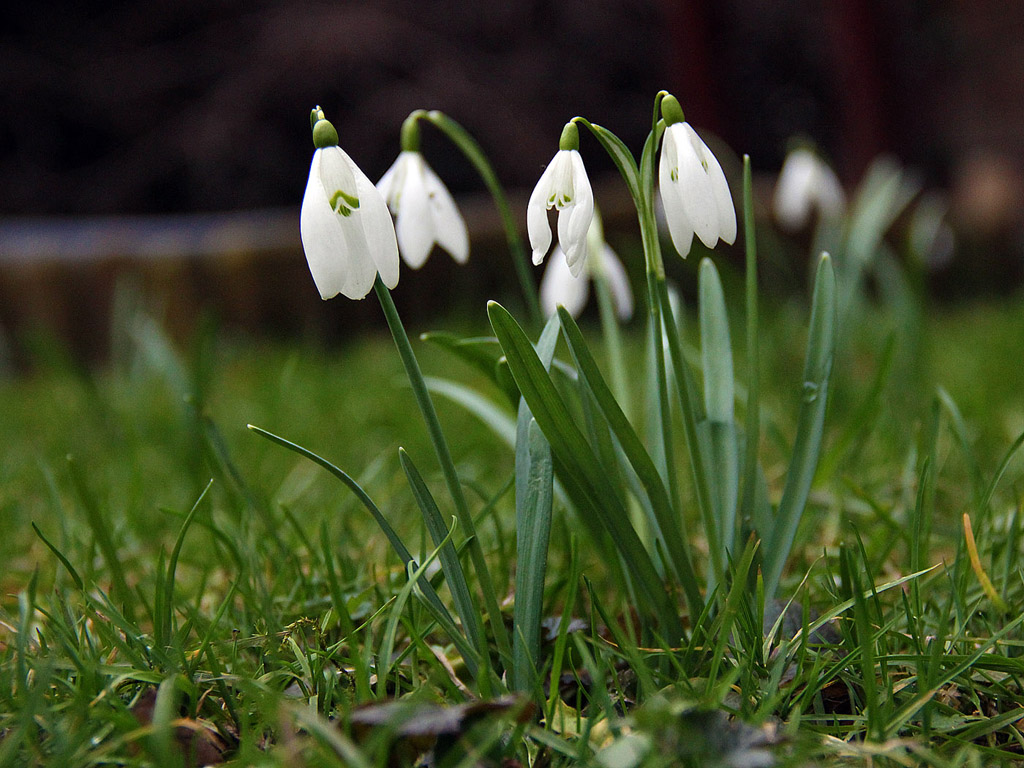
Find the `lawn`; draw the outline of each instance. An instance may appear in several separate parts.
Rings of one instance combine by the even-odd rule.
[[[0,512],[5,534],[0,543],[0,765],[177,765],[209,762],[272,765],[500,765],[604,765],[876,763],[945,765],[1017,761],[1022,755],[1021,571],[1020,460],[1000,465],[1024,426],[1024,374],[1019,363],[1024,303],[1018,298],[927,308],[913,324],[884,306],[870,306],[850,328],[837,354],[818,473],[776,596],[766,600],[754,550],[735,552],[729,583],[703,616],[685,615],[681,643],[666,643],[635,598],[633,582],[556,490],[541,611],[544,620],[534,688],[513,697],[489,619],[480,621],[494,675],[472,674],[469,654],[429,608],[425,593],[351,490],[322,467],[245,428],[250,423],[314,451],[351,475],[376,503],[448,607],[453,605],[447,581],[398,452],[404,446],[450,529],[451,502],[393,343],[380,328],[331,349],[212,331],[176,346],[144,312],[130,318],[111,364],[88,372],[62,358],[58,345],[37,345],[38,369],[0,381]],[[508,631],[515,601],[517,528],[513,450],[460,404],[435,397]],[[801,404],[800,370],[807,333],[808,299],[793,296],[761,307],[761,462],[768,498],[779,503]],[[514,423],[512,404],[486,375],[434,344],[412,341],[426,374],[472,385]],[[709,547],[689,485],[681,429],[675,458],[695,568],[707,580]],[[643,370],[647,336],[638,319],[623,330],[629,371]],[[743,339],[742,307],[730,303],[734,339]],[[745,362],[737,351],[737,402],[744,403]],[[696,315],[683,336],[700,362]],[[628,408],[638,422],[646,400],[636,385]],[[476,588],[467,542],[458,538],[471,587]],[[580,322],[600,350],[596,316]],[[461,335],[490,334],[481,305],[479,323]],[[742,283],[724,271],[727,296]],[[411,334],[432,329],[407,317]],[[560,345],[556,356],[572,367],[573,357]]]

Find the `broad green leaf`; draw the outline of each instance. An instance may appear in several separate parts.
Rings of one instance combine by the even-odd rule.
[[[659,119],[655,122],[652,130],[648,135],[643,148],[639,165],[640,185],[645,200],[653,200],[654,182],[654,172],[656,165],[654,156],[660,143],[665,126],[664,121]]]
[[[715,536],[722,563],[726,562],[730,554],[735,555],[737,528],[736,521],[739,485],[739,438],[735,423],[704,420],[697,424],[697,433],[702,455],[707,458],[704,464],[713,517],[713,527],[705,533],[708,537]],[[709,590],[715,586],[713,582],[708,585]]]
[[[735,387],[731,343],[724,295],[719,275],[711,259],[703,258],[699,270],[699,310],[705,409],[707,417],[712,422],[732,423],[734,415],[734,393]]]
[[[730,334],[724,296],[718,272],[710,258],[703,258],[699,270],[699,308],[704,398],[707,421],[701,424],[707,436],[708,449],[706,454],[710,460],[705,463],[716,530],[707,534],[717,533],[721,561],[725,562],[725,553],[735,551],[736,516],[739,488],[739,453],[734,415],[735,384]]]
[[[543,695],[539,674],[541,668],[540,651],[540,629],[553,500],[553,467],[550,445],[524,402],[521,407],[520,434],[516,452],[516,526],[517,548],[515,591],[513,653],[513,685],[516,690]]]
[[[540,628],[553,502],[553,464],[550,445],[533,417],[526,400],[520,397],[515,433],[516,562],[513,652],[513,688],[534,695],[543,703],[543,690],[540,679]],[[553,316],[547,322],[537,345],[538,354],[545,368],[550,368],[558,338],[558,324]]]
[[[672,643],[682,635],[677,611],[667,593],[654,565],[628,520],[628,511],[612,503],[616,495],[593,451],[578,428],[529,340],[511,315],[496,302],[489,302],[488,313],[494,331],[502,345],[511,371],[527,404],[551,445],[557,472],[565,477],[563,481],[571,496],[575,492],[581,494],[587,503],[581,510],[591,510],[599,526],[605,530],[617,547],[634,582],[644,598],[645,606],[650,608],[660,620],[662,638]],[[580,514],[585,521],[590,515]]]
[[[703,603],[682,530],[682,511],[673,509],[660,473],[608,387],[576,323],[567,311],[560,307],[558,313],[564,335],[580,375],[588,386],[603,415],[614,433],[624,454],[643,485],[649,500],[673,569],[684,588],[691,614],[698,614]]]
[[[696,493],[698,506],[708,539],[711,559],[711,571],[718,579],[725,575],[725,559],[718,544],[717,525],[705,466],[709,459],[702,447],[697,424],[706,417],[703,405],[696,393],[696,388],[683,348],[680,329],[675,320],[676,313],[672,305],[672,299],[666,282],[660,279],[657,286],[657,299],[663,316],[662,337],[667,344],[681,412],[692,479]]]

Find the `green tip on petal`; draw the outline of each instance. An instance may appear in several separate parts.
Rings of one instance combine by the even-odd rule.
[[[313,112],[318,115],[312,126],[313,142],[316,149],[320,149],[332,146],[337,146],[339,142],[338,137],[338,133],[332,124],[324,118],[323,111],[318,109]],[[311,121],[313,116],[311,113]]]
[[[408,116],[402,125],[400,138],[402,151],[413,151],[418,152],[420,149],[420,130],[418,122],[419,117],[423,114],[423,110],[417,110]]]
[[[661,102],[661,108],[662,116],[667,126],[685,121],[684,113],[678,100],[675,96],[669,94],[664,96]]]
[[[579,135],[575,122],[571,121],[564,126],[559,143],[559,150],[578,150],[579,146]]]

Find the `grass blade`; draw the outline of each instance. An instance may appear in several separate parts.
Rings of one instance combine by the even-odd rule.
[[[505,628],[490,572],[480,541],[476,534],[475,526],[449,446],[424,380],[422,372],[390,292],[378,276],[374,287],[430,438],[448,490],[454,504],[457,516],[467,538],[470,557],[479,587],[482,593],[484,606],[489,618],[500,655],[506,664],[511,660],[511,645]]]
[[[31,525],[32,529],[48,549],[53,553],[68,572],[79,591],[84,590],[84,583],[76,570],[66,556],[57,549],[43,534],[36,524],[32,521]]]
[[[177,563],[186,534],[201,504],[213,483],[212,478],[200,494],[184,521],[180,529],[167,565],[166,576],[164,580],[163,613],[156,616],[156,625],[154,629],[157,643],[166,646],[170,638],[173,620],[173,600]]]
[[[390,610],[378,659],[377,679],[378,695],[382,697],[385,695],[387,678],[390,672],[391,658],[397,638],[397,627],[409,599],[416,588],[429,583],[429,579],[423,578],[428,568],[439,556],[444,547],[449,544],[457,526],[457,518],[453,517],[451,529],[447,531],[440,544],[432,551],[421,566],[412,561],[406,563],[407,580],[395,598]]]
[[[111,574],[113,585],[112,590],[126,610],[134,604],[132,593],[127,584],[121,562],[111,535],[112,528],[105,519],[95,495],[89,487],[78,463],[71,455],[67,459],[72,481],[86,515],[87,521]]]
[[[820,455],[824,431],[824,423],[836,338],[836,283],[831,261],[826,253],[820,259],[816,278],[802,387],[803,395],[791,460],[781,500],[770,531],[759,531],[766,541],[764,570],[766,599],[774,599],[785,562],[789,555],[805,507]]]
[[[407,569],[411,562],[415,567],[415,561],[412,555],[371,498],[353,478],[329,461],[315,453],[284,438],[249,423],[247,428],[257,434],[300,455],[321,466],[344,483],[354,494],[372,516]],[[450,615],[428,581],[422,587],[427,599],[433,608],[446,616],[452,624]]]
[[[435,501],[413,461],[404,448],[399,448],[399,458],[416,501],[421,511],[428,531],[435,546],[439,548],[439,560],[454,601],[456,609],[470,644],[480,652],[482,657],[487,655],[483,632],[482,617],[478,604],[469,588],[462,565],[454,545],[451,541]]]

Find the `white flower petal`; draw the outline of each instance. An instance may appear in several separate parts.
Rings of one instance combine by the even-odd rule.
[[[558,155],[556,155],[542,174],[531,194],[527,209],[527,226],[529,239],[532,251],[532,258],[534,265],[539,265],[544,259],[551,244],[552,236],[547,216],[548,205],[547,201],[551,195],[552,183]]]
[[[662,213],[667,224],[674,247],[681,257],[686,258],[692,245],[693,227],[685,210],[679,193],[678,174],[678,156],[677,131],[671,130],[674,126],[670,126],[664,132],[659,163],[659,187]]]
[[[402,152],[376,184],[377,189],[385,200],[390,209],[395,212],[398,206],[398,193],[400,189],[406,161],[406,153]]]
[[[718,237],[728,244],[734,244],[737,233],[737,223],[734,204],[726,178],[718,161],[705,145],[708,173],[717,213]]]
[[[571,233],[574,229],[578,229],[583,214],[587,213],[576,206],[571,207],[567,206],[559,213],[558,220],[559,246],[565,255],[565,259],[573,275],[577,276],[581,273],[586,262],[588,247],[585,232],[583,237],[573,237]]]
[[[591,185],[581,157],[578,151],[572,150],[569,156],[572,163],[572,183],[574,198],[571,213],[563,235],[562,215],[559,220],[559,240],[564,251],[569,254],[570,249],[580,249],[582,257],[578,259],[569,259],[569,265],[575,275],[579,275],[585,261],[587,250],[587,235],[594,218],[594,199]]]
[[[837,175],[812,150],[801,148],[789,153],[780,172],[773,198],[773,208],[776,218],[783,228],[793,231],[803,229],[809,223],[812,213],[816,209],[825,217],[836,219],[845,211],[845,196]]]
[[[665,181],[666,173],[661,173],[659,180],[659,189],[661,196],[664,217],[669,229],[671,239],[676,250],[682,258],[686,258],[691,248],[694,231],[681,200],[678,185],[670,180]]]
[[[369,293],[379,269],[366,233],[366,185],[376,198],[380,195],[351,158],[338,146],[323,148],[320,177],[330,204],[336,210],[336,220],[341,227],[346,243],[343,260],[344,278],[340,292],[348,298],[362,299]],[[350,198],[337,198],[339,190]],[[345,216],[345,210],[351,211]]]
[[[704,159],[702,149],[706,149],[700,138],[687,122],[671,126],[667,131],[678,128],[677,146],[678,150],[678,179],[677,186],[683,207],[695,233],[707,247],[713,248],[718,238],[718,217],[716,203],[709,176],[704,166]]]
[[[333,209],[329,199],[351,179],[352,186],[347,188],[355,193],[357,185],[345,161],[346,156],[335,152],[333,147],[315,151],[300,214],[300,232],[304,250],[315,283],[323,299],[331,298],[339,293],[354,299],[362,299],[372,286],[377,271],[367,252],[365,238],[355,210],[345,217]]]
[[[809,191],[814,183],[815,169],[815,159],[812,153],[802,148],[790,153],[785,160],[777,182],[773,197],[773,208],[777,219],[784,228],[795,231],[803,228],[808,222],[810,216],[812,203]]]
[[[343,231],[335,219],[337,215],[330,207],[319,174],[322,153],[318,149],[313,158],[300,212],[300,235],[310,272],[323,299],[331,298],[340,292],[343,281],[343,255],[347,247]]]
[[[429,166],[424,166],[426,190],[432,213],[434,233],[438,244],[452,256],[457,263],[466,264],[469,254],[469,242],[467,226],[452,197],[445,185]]]
[[[563,306],[573,317],[577,317],[583,310],[589,295],[589,280],[586,276],[574,277],[571,273],[566,259],[560,257],[560,249],[557,245],[541,279],[540,292],[540,299],[542,310],[546,316],[554,315],[558,305]]]
[[[350,159],[355,177],[360,203],[358,218],[362,226],[368,254],[385,285],[392,289],[396,286],[399,278],[399,255],[395,231],[389,211],[384,199],[370,180]]]
[[[346,153],[338,146],[331,146],[317,150],[314,154],[320,158],[317,174],[327,195],[329,205],[337,210],[341,206],[351,207],[352,201],[346,202],[343,197],[339,199],[331,199],[338,193],[352,197],[356,196],[356,179],[353,169],[355,165]]]
[[[396,230],[401,256],[410,267],[417,269],[424,264],[432,249],[435,239],[431,208],[428,200],[424,172],[424,162],[418,152],[415,158],[410,158],[406,166],[404,180],[399,195],[399,207],[396,213]]]

